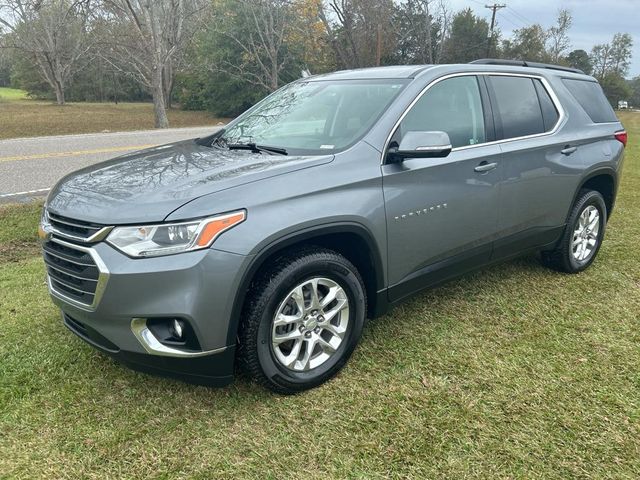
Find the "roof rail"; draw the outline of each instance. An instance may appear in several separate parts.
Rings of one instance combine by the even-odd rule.
[[[519,60],[496,59],[488,58],[486,59],[480,59],[469,62],[471,64],[501,65],[530,67],[535,68],[540,68],[564,71],[581,74],[585,74],[582,70],[574,68],[557,65],[534,62]]]

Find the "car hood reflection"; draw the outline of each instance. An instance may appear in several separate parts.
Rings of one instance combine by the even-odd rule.
[[[173,211],[188,202],[199,197],[303,168],[330,162],[334,156],[290,156],[262,154],[239,150],[232,151],[214,147],[205,147],[191,140],[136,152],[85,168],[66,176],[52,189],[47,203],[50,211],[68,217],[101,224],[119,224],[161,221]],[[216,207],[212,207],[210,214],[217,213]]]

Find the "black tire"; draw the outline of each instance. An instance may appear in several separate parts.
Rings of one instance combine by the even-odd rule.
[[[602,195],[598,191],[582,189],[581,190],[568,218],[567,224],[562,237],[554,250],[542,252],[542,260],[545,265],[558,271],[569,273],[578,273],[586,269],[592,264],[596,257],[604,239],[607,217],[607,211],[606,204]],[[581,260],[576,259],[573,252],[574,232],[579,224],[580,216],[590,205],[596,208],[600,217],[599,230],[596,239],[596,243],[591,252],[585,259]]]
[[[341,255],[331,250],[318,247],[308,247],[286,253],[268,265],[252,284],[250,293],[244,308],[242,321],[240,325],[238,355],[241,367],[249,374],[254,381],[275,392],[283,394],[292,394],[318,386],[333,377],[345,365],[358,343],[361,336],[366,317],[366,293],[362,279],[354,265]],[[327,278],[338,284],[343,290],[349,302],[348,324],[340,345],[325,362],[307,371],[296,371],[286,367],[278,360],[272,344],[272,332],[274,318],[276,311],[294,288],[305,281],[317,277]]]

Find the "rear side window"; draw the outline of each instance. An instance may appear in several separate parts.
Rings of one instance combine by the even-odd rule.
[[[490,80],[495,97],[497,110],[502,123],[503,138],[507,139],[543,133],[546,130],[540,103],[533,79],[525,77],[491,76]]]
[[[559,113],[549,94],[539,79],[534,79],[533,82],[540,102],[545,130],[546,131],[552,130],[559,118]]]
[[[600,86],[597,82],[583,80],[569,79],[564,78],[563,82],[573,96],[585,111],[594,123],[618,122],[616,117],[613,109],[607,100]]]

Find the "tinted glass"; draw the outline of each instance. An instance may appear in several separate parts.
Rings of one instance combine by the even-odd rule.
[[[551,131],[559,119],[559,114],[548,92],[539,79],[533,79],[538,96],[542,112],[545,131]]]
[[[613,109],[607,100],[600,86],[597,82],[569,79],[563,79],[564,84],[589,116],[594,123],[618,122]]]
[[[501,119],[504,138],[513,138],[542,133],[545,131],[543,118],[539,100],[532,79],[524,77],[491,76],[491,83],[496,97],[497,109]]]
[[[402,135],[409,131],[445,131],[449,136],[453,148],[486,142],[484,119],[481,98],[476,76],[465,76],[453,78],[439,82],[432,86],[417,102],[402,121],[394,139],[399,142]]]
[[[226,129],[222,137],[223,141],[229,143],[242,143],[253,142],[260,145],[286,148],[292,154],[318,153],[335,151],[351,145],[367,132],[385,109],[404,87],[406,80],[393,80],[323,81],[297,82],[286,87],[268,97],[251,110],[241,116]]]

